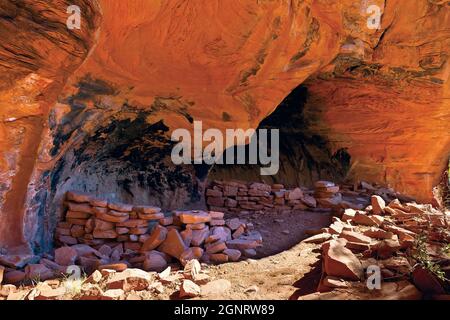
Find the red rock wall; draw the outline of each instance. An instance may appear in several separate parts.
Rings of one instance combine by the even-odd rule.
[[[151,125],[163,120],[169,131],[181,127],[192,128],[191,119],[202,120],[205,128],[254,127],[276,107],[291,90],[307,79],[312,95],[309,106],[323,110],[321,118],[317,119],[317,130],[326,133],[338,148],[348,146],[353,165],[351,173],[355,177],[385,182],[422,200],[429,200],[431,187],[436,183],[449,155],[449,67],[448,63],[450,11],[447,2],[422,0],[412,1],[373,1],[383,9],[380,31],[367,29],[366,2],[345,0],[295,1],[276,0],[268,1],[215,1],[79,0],[70,2],[81,6],[83,17],[81,31],[70,31],[65,28],[67,1],[55,0],[44,2],[7,0],[0,4],[0,36],[3,46],[0,50],[0,70],[7,74],[0,82],[0,227],[0,244],[17,245],[25,241],[30,243],[41,231],[32,226],[49,213],[39,203],[48,201],[38,195],[40,189],[51,182],[42,182],[46,172],[52,172],[58,160],[77,143],[80,136],[88,137],[112,121],[119,111],[123,120],[127,117],[126,105],[152,113],[145,119]],[[77,116],[84,120],[70,130],[60,121],[74,110],[74,95],[84,106]],[[92,79],[90,95],[79,96],[83,79]],[[27,208],[25,234],[21,222]],[[96,87],[98,83],[107,84],[111,91]]]

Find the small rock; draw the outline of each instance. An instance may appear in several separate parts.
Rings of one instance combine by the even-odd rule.
[[[345,248],[346,240],[342,239],[340,240],[332,240],[322,245],[324,264],[325,273],[330,276],[335,276],[341,278],[352,280],[360,280],[362,277],[363,271],[361,263],[358,259],[349,249]]]
[[[78,256],[77,250],[76,250],[71,247],[62,247],[55,250],[55,261],[58,265],[65,266],[74,265],[76,260]]]
[[[103,278],[103,276],[100,271],[96,270],[86,279],[85,283],[93,283],[91,284],[99,283]]]
[[[66,192],[66,199],[70,201],[75,201],[73,202],[81,203],[90,202],[91,198],[89,194],[81,192],[73,191],[70,191]]]
[[[257,293],[259,291],[259,287],[255,285],[253,285],[249,287],[244,290],[245,293]]]
[[[384,200],[380,196],[374,195],[372,197],[371,195],[371,200],[372,210],[374,214],[380,215],[384,213],[384,209],[386,206],[386,204]]]
[[[66,288],[65,287],[51,288],[50,286],[46,286],[45,289],[43,286],[39,286],[38,290],[39,294],[35,297],[35,300],[55,300],[59,297],[63,296],[66,292]]]
[[[234,231],[234,230],[238,229],[241,225],[242,224],[239,218],[234,218],[226,221],[226,225],[232,230]]]
[[[165,279],[169,277],[171,273],[171,268],[170,266],[168,267],[158,274],[159,279]]]
[[[134,291],[138,291],[147,289],[149,285],[150,279],[150,275],[146,272],[142,270],[138,269],[128,269],[122,272],[113,274],[107,282],[106,285],[108,289],[121,289],[127,292],[134,290]]]
[[[201,266],[198,260],[197,259],[193,259],[189,261],[188,261],[185,266],[184,269],[184,275],[189,279],[194,279],[201,271]]]
[[[127,212],[127,213],[132,211],[133,210],[133,206],[129,204],[120,203],[116,202],[111,202],[113,203],[108,203],[108,208],[115,211],[123,212]]]
[[[102,245],[98,250],[101,254],[107,257],[109,257],[110,256],[112,252],[112,248],[110,246],[106,245]]]
[[[127,269],[128,267],[128,265],[124,263],[114,263],[112,264],[107,264],[99,266],[99,270],[107,269],[110,270],[114,270],[118,272],[121,272]]]
[[[235,262],[236,262],[240,259],[241,255],[242,255],[240,251],[236,249],[226,249],[222,252],[227,255],[230,261]]]
[[[214,263],[219,264],[228,262],[229,257],[228,256],[228,255],[221,253],[213,253],[215,254],[210,254],[209,257],[210,261]]]
[[[201,291],[200,287],[192,281],[190,280],[184,280],[181,286],[180,291],[180,295],[179,293],[180,298],[188,297],[190,298],[199,296]]]
[[[144,259],[143,266],[144,270],[149,271],[153,271],[160,272],[166,268],[167,268],[167,262],[161,254],[156,252],[157,251],[150,251],[145,254],[145,261]]]
[[[17,291],[17,287],[15,285],[11,284],[7,284],[0,286],[0,296],[7,297],[10,293],[15,292]]]
[[[54,277],[54,272],[46,267],[45,265],[41,264],[30,264],[25,267],[25,270],[26,278],[31,280],[35,280],[44,281],[50,279]]]
[[[216,253],[221,252],[226,249],[227,249],[227,245],[222,241],[218,241],[206,245],[205,248],[206,252],[212,254]]]
[[[427,270],[419,267],[413,271],[412,275],[414,283],[420,291],[425,293],[432,294],[446,294],[443,286],[436,276],[435,276]]]
[[[170,229],[167,234],[166,238],[158,248],[158,250],[178,259],[179,259],[181,255],[187,248],[181,236],[177,230],[175,229]]]
[[[142,300],[142,299],[139,295],[133,293],[129,294],[126,298],[127,302],[128,300],[131,301]]]
[[[328,276],[324,278],[323,283],[326,286],[332,288],[347,288],[348,286],[347,282],[342,279],[336,277],[330,276]]]
[[[372,239],[371,238],[357,232],[345,231],[343,231],[340,235],[339,237],[342,238],[346,239],[349,241],[359,243],[367,244],[371,244],[372,243]]]
[[[176,212],[176,214],[179,218],[182,223],[186,224],[190,224],[203,223],[211,221],[211,216],[207,213],[203,211],[180,211]]]
[[[149,251],[153,250],[163,243],[167,236],[168,232],[168,230],[164,227],[160,225],[156,225],[152,231],[149,238],[143,243],[141,250],[143,252]]]
[[[196,284],[201,285],[208,283],[210,280],[210,276],[206,274],[202,273],[197,275],[196,275],[194,279],[193,280]]]
[[[246,257],[251,258],[256,256],[257,254],[256,250],[251,248],[247,248],[249,249],[244,249],[242,250],[242,254]],[[255,260],[249,259],[250,260],[254,261]]]
[[[102,300],[114,300],[119,299],[124,296],[125,293],[124,290],[120,289],[112,289],[105,291],[102,295]]]
[[[298,200],[302,199],[304,195],[303,194],[302,190],[300,188],[296,188],[290,191],[289,190],[288,196],[288,200]]]
[[[331,238],[331,234],[327,233],[322,233],[315,235],[308,238],[304,240],[303,241],[303,242],[308,243],[322,243],[326,241]]]

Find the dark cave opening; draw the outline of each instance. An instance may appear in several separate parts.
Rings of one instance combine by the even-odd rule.
[[[322,136],[310,129],[310,123],[317,115],[307,109],[308,89],[300,85],[289,94],[273,113],[263,120],[257,129],[280,129],[280,168],[278,173],[272,176],[260,176],[260,164],[250,165],[219,165],[211,166],[206,164],[174,165],[171,159],[171,152],[175,142],[171,141],[169,131],[163,120],[149,123],[148,119],[152,112],[134,107],[126,103],[110,114],[94,98],[98,94],[111,94],[115,91],[106,84],[87,79],[92,85],[80,85],[78,93],[65,101],[71,108],[59,122],[50,117],[50,124],[53,134],[53,149],[49,150],[52,157],[61,154],[51,171],[43,172],[36,194],[30,206],[40,222],[35,227],[33,246],[36,252],[45,251],[53,245],[52,233],[63,212],[64,195],[66,191],[81,191],[109,200],[135,204],[155,205],[166,211],[177,209],[206,209],[205,194],[206,181],[220,180],[263,181],[270,184],[280,183],[288,187],[311,186],[314,181],[321,179],[340,181],[344,179],[350,164],[350,156],[343,148],[333,153],[330,143]],[[87,108],[85,103],[94,99],[95,108]],[[249,146],[245,146],[247,158]]]
[[[81,112],[68,112],[81,121],[67,120],[61,125],[66,126],[62,131],[55,127],[54,141],[64,140],[66,144],[55,145],[51,152],[61,152],[62,154],[51,171],[44,172],[41,177],[39,190],[33,200],[32,206],[39,221],[36,228],[33,244],[35,252],[44,252],[53,246],[53,233],[64,212],[64,196],[67,191],[85,192],[108,201],[130,203],[136,205],[152,205],[160,207],[165,211],[192,207],[200,208],[204,205],[203,194],[203,182],[206,178],[210,166],[202,165],[173,165],[170,155],[175,142],[170,140],[169,129],[162,120],[152,123],[148,122],[147,118],[152,111],[144,111],[124,104],[119,112],[105,119],[92,130],[83,130],[92,119]],[[71,135],[63,134],[70,131]],[[91,118],[93,113],[89,111]]]
[[[307,102],[309,97],[308,88],[301,84],[291,92],[280,104],[275,111],[261,122],[258,129],[280,129],[280,135],[280,168],[277,174],[270,176],[260,176],[260,163],[252,165],[247,164],[241,165],[236,164],[232,165],[222,164],[214,165],[208,177],[208,181],[220,180],[261,181],[269,184],[280,183],[286,186],[293,187],[301,185],[310,187],[315,180],[326,179],[339,182],[344,180],[349,169],[351,157],[346,149],[339,149],[333,152],[331,144],[326,137],[315,132],[311,128],[311,123],[320,116],[313,108],[308,108]],[[247,145],[245,151],[248,159],[249,148]]]

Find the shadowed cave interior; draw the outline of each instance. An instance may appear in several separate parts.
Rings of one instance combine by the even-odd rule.
[[[108,200],[139,204],[150,204],[158,206],[165,210],[196,208],[205,208],[204,190],[209,180],[224,180],[263,181],[269,183],[282,183],[290,187],[301,185],[311,186],[312,182],[319,179],[343,180],[350,165],[350,156],[343,148],[332,154],[330,144],[324,137],[309,131],[310,122],[320,116],[312,109],[305,109],[309,90],[304,86],[297,87],[284,100],[271,115],[262,121],[259,127],[265,129],[280,128],[280,170],[275,176],[260,176],[260,165],[216,165],[212,168],[208,165],[173,165],[170,155],[174,142],[170,141],[169,129],[162,120],[155,123],[148,123],[146,119],[152,111],[145,111],[133,107],[125,103],[118,112],[98,122],[97,113],[104,111],[100,107],[93,110],[86,110],[84,102],[98,94],[111,94],[115,91],[99,80],[91,80],[80,84],[78,94],[69,98],[70,110],[57,125],[55,119],[50,118],[54,141],[52,156],[62,153],[53,170],[45,172],[42,177],[42,184],[49,188],[40,188],[34,200],[34,207],[38,206],[39,227],[33,242],[35,252],[43,252],[52,247],[53,240],[51,235],[63,212],[63,197],[66,191],[71,190],[91,193]],[[82,128],[93,122],[97,128],[89,134]],[[68,148],[61,147],[70,136],[72,142]],[[248,146],[245,153],[248,157]]]

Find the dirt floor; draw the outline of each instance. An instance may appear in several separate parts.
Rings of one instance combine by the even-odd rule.
[[[263,246],[257,249],[257,256],[238,262],[215,265],[202,265],[202,271],[208,274],[210,282],[218,279],[228,280],[232,287],[217,294],[204,295],[193,299],[208,299],[277,300],[296,299],[300,296],[315,292],[321,276],[320,245],[301,243],[302,240],[310,236],[306,231],[311,230],[317,230],[330,225],[332,218],[332,212],[316,210],[318,211],[306,211],[278,213],[251,214],[245,215],[241,213],[237,216],[244,221],[253,223],[254,229],[262,234],[263,240]],[[139,292],[140,299],[179,299],[180,281],[175,281],[163,284],[164,288],[158,293],[151,290],[146,290]],[[64,295],[63,299],[77,299],[77,295]],[[368,199],[352,199],[354,203],[364,202]],[[175,264],[171,274],[176,274],[179,269]],[[225,217],[232,218],[232,214]]]
[[[313,229],[319,229],[329,225],[331,220],[331,214],[327,212],[301,212],[299,213],[263,214],[245,217],[241,215],[239,217],[254,223],[256,230],[260,231],[263,237],[263,247],[257,249],[258,256],[252,259],[248,259],[237,263],[228,263],[215,266],[207,266],[211,280],[222,279],[231,281],[231,289],[216,296],[212,295],[197,299],[247,299],[252,300],[269,299],[296,299],[300,295],[315,292],[320,278],[320,270],[318,245],[299,243],[308,236],[305,231]],[[169,298],[178,299],[176,294]]]
[[[253,223],[257,231],[261,232],[263,239],[263,247],[257,249],[258,254],[255,258],[235,263],[230,263],[214,266],[208,266],[212,280],[217,279],[225,279],[230,281],[232,286],[226,293],[215,297],[210,295],[204,299],[248,299],[252,300],[265,299],[296,299],[300,296],[315,292],[321,276],[320,249],[319,245],[300,243],[303,239],[309,237],[306,230],[316,230],[331,225],[332,212],[312,211],[304,211],[296,213],[280,213],[244,215],[240,214],[235,216]],[[369,201],[368,197],[344,196],[344,200],[367,205]]]

